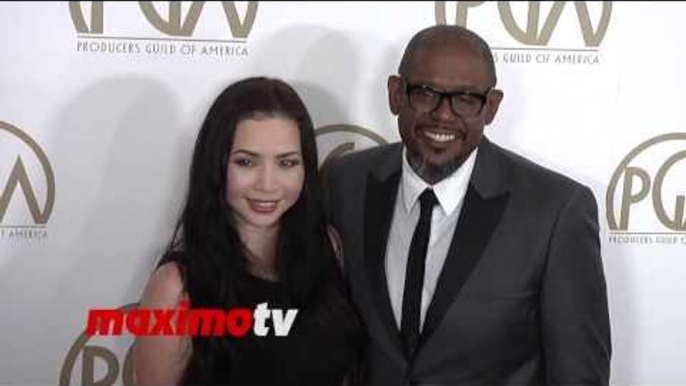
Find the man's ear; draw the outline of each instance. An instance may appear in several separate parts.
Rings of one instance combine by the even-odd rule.
[[[398,115],[400,111],[402,104],[403,97],[402,82],[401,78],[395,75],[391,75],[388,79],[387,84],[388,92],[389,106],[391,111],[394,115]]]
[[[500,104],[505,94],[500,90],[498,89],[494,89],[489,93],[485,108],[486,110],[485,116],[486,124],[491,124],[495,117],[498,110]]]

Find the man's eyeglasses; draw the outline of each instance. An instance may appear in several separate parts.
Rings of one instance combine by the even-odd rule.
[[[488,95],[492,89],[490,86],[484,93],[478,93],[466,91],[446,92],[442,92],[425,85],[418,85],[410,84],[408,81],[401,77],[410,106],[420,113],[426,113],[431,112],[437,109],[446,97],[449,101],[453,113],[465,118],[470,118],[478,116],[481,112],[487,100]]]

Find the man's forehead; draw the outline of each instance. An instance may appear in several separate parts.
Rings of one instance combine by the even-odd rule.
[[[434,44],[418,47],[414,54],[410,63],[410,70],[415,70],[418,66],[425,67],[429,61],[436,61],[436,62],[452,60],[457,60],[467,62],[477,63],[479,67],[485,66],[485,59],[478,47],[462,42],[439,42]]]
[[[470,47],[476,50],[479,50],[480,43],[476,37],[473,37],[462,30],[446,29],[437,29],[428,32],[420,37],[415,47],[419,49],[434,46],[438,47],[443,46],[465,46]]]
[[[451,50],[474,54],[481,54],[481,50],[479,44],[470,40],[465,37],[460,35],[443,33],[444,34],[428,37],[420,42],[417,46],[416,53],[423,52],[430,52],[435,51],[439,52],[444,51]]]
[[[424,84],[442,90],[470,89],[481,90],[490,85],[490,78],[484,61],[481,55],[472,51],[460,51],[452,49],[449,50],[430,50],[418,53],[409,64],[406,76],[409,82]]]
[[[489,48],[479,36],[467,30],[453,26],[436,26],[419,32],[409,43],[399,69],[401,75],[412,78],[416,77],[429,78],[440,76],[453,77],[465,77],[479,85],[487,83],[493,86],[496,81],[495,70]]]

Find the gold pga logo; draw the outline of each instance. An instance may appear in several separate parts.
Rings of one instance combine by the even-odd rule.
[[[612,11],[612,2],[564,2],[559,1],[544,3],[545,7],[550,9],[545,15],[541,2],[497,2],[497,13],[502,25],[509,36],[524,46],[493,47],[495,61],[507,63],[546,63],[569,64],[595,64],[599,62],[597,51],[604,39],[610,23]],[[437,25],[452,23],[468,28],[474,27],[469,21],[482,15],[492,15],[496,2],[472,1],[458,1],[454,7],[454,19],[450,20],[448,8],[448,2],[440,1],[435,3],[435,16]],[[573,43],[558,47],[548,47],[553,34],[557,31],[561,16],[570,12],[575,12],[578,23],[578,38],[571,38],[571,31],[560,31],[556,35],[564,35],[560,38]],[[599,7],[599,20],[594,23],[589,10],[589,3],[594,7],[594,12]],[[485,13],[486,9],[476,9],[481,7],[490,8],[490,13]],[[526,14],[525,18],[516,18],[515,14],[520,16]],[[473,12],[478,15],[469,15]],[[526,51],[519,52],[511,50]],[[538,51],[533,53],[528,51]]]
[[[638,145],[622,160],[613,174],[606,195],[606,217],[610,231],[614,234],[642,235],[634,242],[649,243],[655,242],[650,235],[662,235],[657,241],[672,240],[672,244],[679,240],[686,245],[686,235],[679,238],[674,234],[686,234],[686,202],[683,182],[686,181],[686,164],[679,162],[686,159],[686,133],[669,133],[652,138]],[[659,224],[659,228],[646,229],[644,224],[655,224],[656,219]],[[620,241],[616,236],[609,241]]]
[[[116,23],[117,19],[107,18],[103,1],[98,2],[69,2],[69,10],[74,27],[79,34],[76,48],[78,52],[93,53],[204,56],[222,57],[227,56],[248,56],[246,40],[251,32],[257,15],[258,2],[211,2],[206,6],[205,1],[183,2],[178,1],[164,2],[153,2],[143,1],[137,2],[139,14],[152,27],[164,37],[122,36],[123,23]],[[210,36],[197,37],[196,31],[201,15],[219,10],[221,4],[229,35],[220,37],[215,32]],[[120,34],[105,34],[106,20],[115,27],[107,28],[118,30]],[[130,3],[118,4],[114,3],[108,6],[131,7]],[[89,3],[89,7],[83,7],[84,3]],[[120,21],[127,18],[120,16]],[[207,18],[209,22],[215,19]]]
[[[357,126],[345,124],[334,124],[321,127],[316,130],[316,134],[320,151],[320,160],[321,168],[325,169],[328,163],[333,159],[346,153],[388,143],[382,136],[368,129]]]
[[[528,2],[527,17],[524,28],[515,18],[512,11],[512,2],[497,2],[497,7],[500,19],[504,27],[512,38],[523,44],[531,46],[546,46],[556,28],[560,18],[568,3],[560,1],[552,2],[552,6],[543,23],[542,27],[539,28],[541,16],[541,2]],[[602,43],[610,22],[612,7],[612,2],[604,1],[602,5],[602,12],[595,31],[593,25],[588,8],[587,2],[573,2],[584,43],[586,47],[597,47]],[[455,17],[455,23],[463,27],[467,27],[468,15],[471,8],[482,6],[485,1],[459,1],[456,6]],[[446,14],[447,2],[440,2],[435,3],[436,24],[447,24],[448,20]]]
[[[73,383],[77,383],[86,386],[112,386],[121,379],[125,386],[134,385],[133,344],[129,345],[121,359],[115,351],[120,351],[93,342],[106,338],[94,336],[89,338],[85,329],[68,350],[62,365],[59,381],[59,386],[67,386]],[[127,312],[136,308],[138,304],[132,303],[119,308],[123,312]],[[110,337],[109,341],[114,341],[121,344],[124,339],[114,339]],[[73,378],[80,373],[80,380],[73,382]],[[76,366],[79,359],[81,366]]]
[[[51,215],[55,200],[55,178],[52,167],[45,153],[41,148],[28,134],[16,127],[6,122],[0,121],[0,139],[4,142],[14,142],[13,146],[2,146],[11,151],[4,151],[0,156],[0,229],[0,238],[43,238],[47,235],[44,229]],[[19,195],[22,195],[30,216],[30,221],[26,215],[19,216]],[[41,202],[35,188],[40,180],[44,180],[45,192],[45,199]],[[38,168],[26,168],[30,157],[37,160]],[[14,216],[8,221],[6,215],[10,212],[12,207]],[[39,177],[36,169],[40,169],[43,175]]]
[[[171,36],[192,36],[194,32],[206,2],[202,1],[195,1],[191,3],[185,18],[182,18],[182,2],[178,1],[167,2],[168,6],[168,17],[163,17],[153,3],[146,1],[139,1],[138,4],[143,16],[147,19],[148,23],[162,33]],[[81,2],[69,1],[69,7],[70,13],[74,26],[79,33],[90,34],[103,34],[104,26],[104,1],[91,2],[90,19],[90,26],[88,25]],[[247,5],[247,10],[243,19],[240,18],[235,2],[221,2],[232,37],[242,39],[247,38],[253,26],[257,12],[258,3],[250,1]]]

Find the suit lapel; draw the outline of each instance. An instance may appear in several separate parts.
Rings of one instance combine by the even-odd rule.
[[[374,305],[384,326],[387,330],[394,346],[401,350],[401,344],[389,296],[385,271],[385,259],[387,242],[400,178],[400,171],[383,180],[378,179],[371,174],[368,178],[365,199],[364,243],[365,251],[365,264]]]
[[[468,279],[474,267],[486,248],[498,224],[506,206],[509,197],[506,187],[506,178],[500,178],[497,162],[494,146],[484,138],[483,142],[480,146],[476,164],[464,200],[462,208],[451,244],[430,305],[428,309],[420,338],[420,347],[426,343],[438,326],[447,311]]]
[[[486,247],[499,221],[508,199],[509,195],[503,195],[489,200],[485,200],[479,196],[475,189],[470,185],[467,191],[461,214],[448,253],[444,266],[440,275],[434,295],[426,316],[420,340],[420,346],[426,342],[437,327],[446,312],[469,277],[476,263]]]
[[[402,145],[398,144],[391,147],[389,156],[371,170],[367,177],[364,204],[364,263],[370,294],[372,310],[378,317],[381,326],[388,339],[389,349],[388,353],[398,361],[403,362],[402,347],[389,296],[385,271],[385,260],[387,243],[402,169]]]

